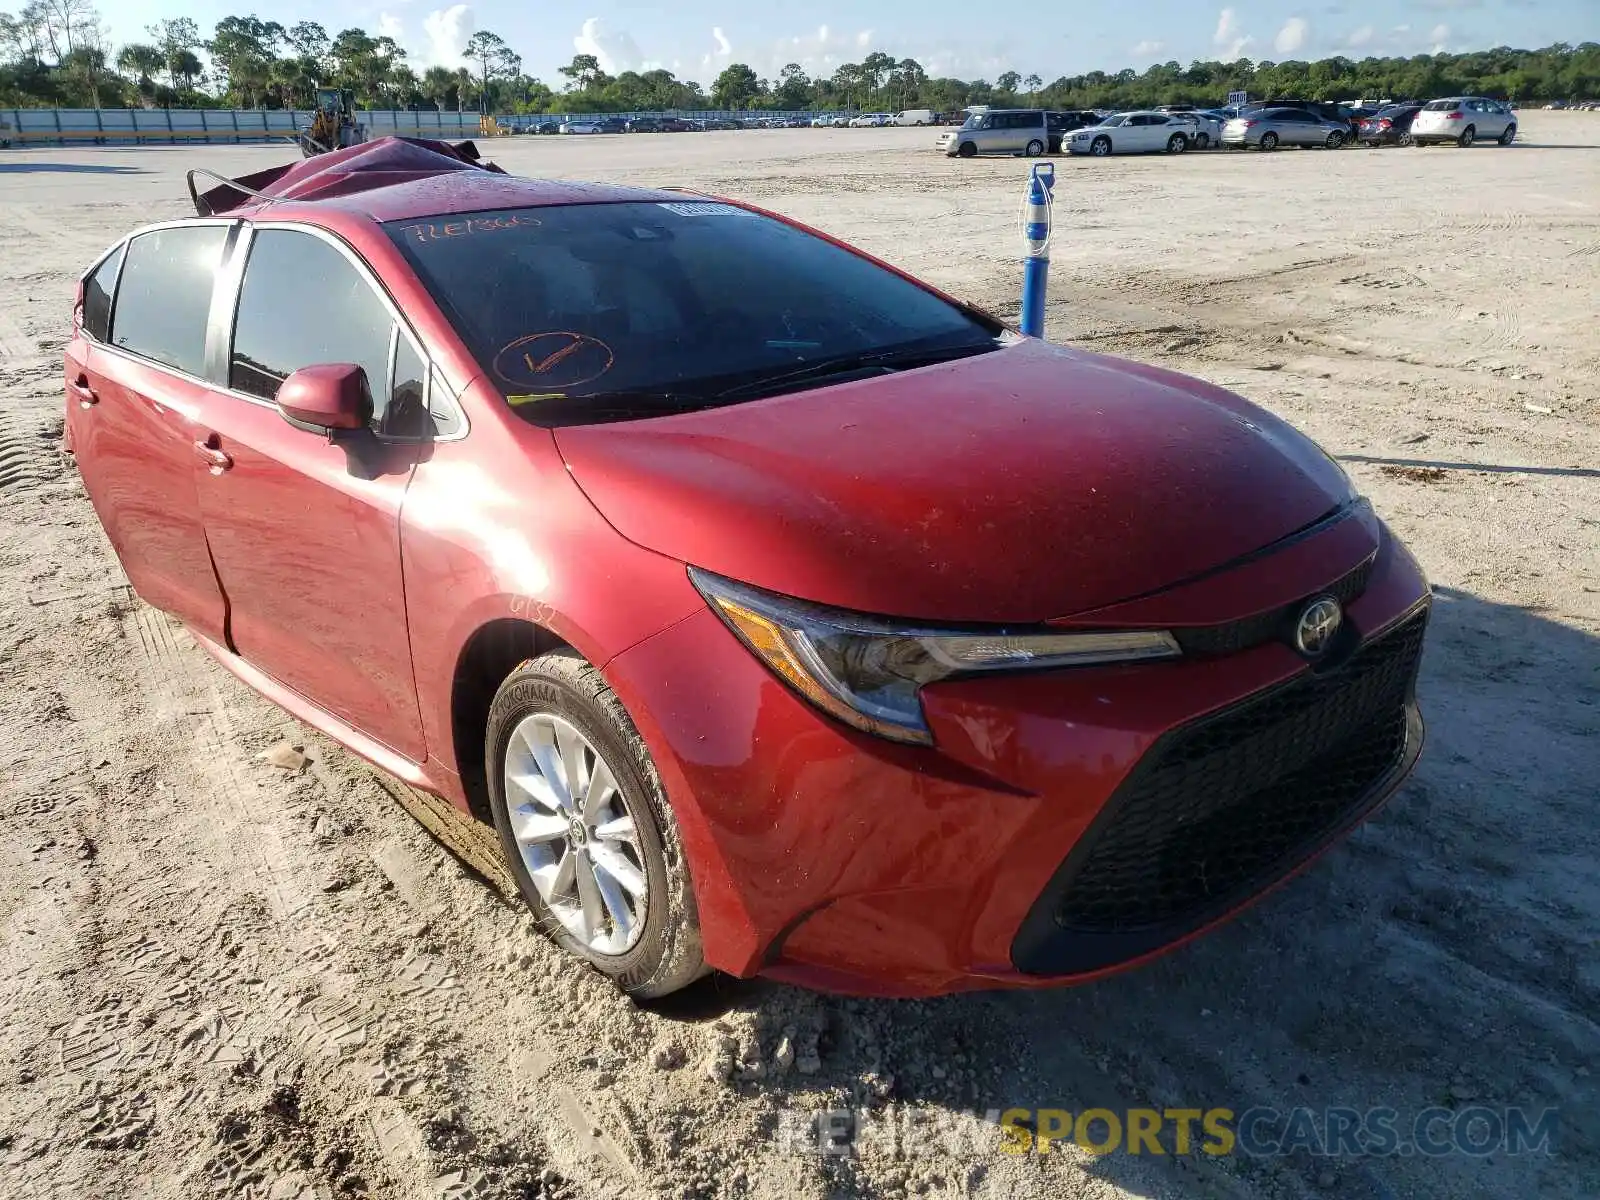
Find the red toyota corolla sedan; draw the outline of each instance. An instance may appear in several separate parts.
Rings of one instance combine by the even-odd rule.
[[[1429,596],[1420,568],[1325,453],[1282,421],[1222,389],[1156,368],[1041,343],[813,230],[736,203],[667,191],[514,179],[445,144],[385,139],[195,193],[199,217],[152,226],[115,245],[83,278],[66,358],[69,448],[131,583],[249,685],[374,763],[496,825],[521,892],[558,942],[641,998],[675,990],[711,968],[851,992],[896,995],[1079,982],[1149,958],[1228,916],[1298,869],[1386,798],[1414,765],[1423,738],[1414,693]]]

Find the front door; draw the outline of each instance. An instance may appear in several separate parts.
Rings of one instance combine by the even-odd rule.
[[[208,393],[203,381],[208,317],[214,280],[230,228],[225,222],[157,229],[129,241],[119,276],[115,254],[86,282],[83,324],[67,350],[68,436],[85,487],[134,591],[150,605],[174,615],[197,632],[218,642],[224,638],[225,604],[210,561],[194,480],[198,441],[205,433],[196,420]]]
[[[426,367],[414,343],[351,253],[325,235],[284,227],[257,228],[248,246],[227,368],[228,390],[211,393],[203,415],[213,459],[196,465],[196,481],[210,549],[229,606],[232,649],[252,665],[347,723],[418,763],[426,756],[412,670],[401,567],[399,513],[411,473],[426,443],[387,437],[396,414],[390,397],[420,398]],[[289,425],[272,402],[279,383],[296,368],[333,362],[362,365],[376,400],[374,428],[334,441]]]

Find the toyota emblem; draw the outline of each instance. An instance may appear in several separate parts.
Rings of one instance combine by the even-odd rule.
[[[1342,610],[1338,601],[1328,595],[1312,600],[1299,615],[1294,634],[1294,643],[1297,650],[1308,659],[1320,658],[1331,646],[1342,624]]]

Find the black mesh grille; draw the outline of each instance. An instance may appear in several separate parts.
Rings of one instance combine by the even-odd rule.
[[[1274,639],[1289,640],[1293,625],[1306,601],[1315,595],[1331,595],[1346,607],[1366,590],[1374,561],[1369,559],[1327,586],[1291,604],[1254,616],[1223,624],[1174,630],[1174,635],[1185,655],[1191,657],[1212,657],[1234,653]]]
[[[1113,799],[1074,857],[1077,865],[1058,892],[1053,914],[1058,927],[1090,933],[1118,933],[1172,924],[1263,887],[1358,810],[1401,759],[1406,749],[1407,705],[1420,654],[1427,612],[1420,612],[1406,623],[1360,648],[1338,667],[1309,675],[1165,737]]]

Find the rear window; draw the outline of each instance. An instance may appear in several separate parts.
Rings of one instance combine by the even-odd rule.
[[[724,204],[686,199],[680,202],[576,205],[482,212],[391,223],[385,227],[439,303],[468,347],[520,414],[582,419],[584,400],[627,395],[643,408],[635,416],[725,401],[718,393],[731,388],[760,395],[760,382],[852,356],[926,349],[993,348],[1002,329],[843,248],[767,217]]]
[[[1437,100],[1428,103],[1424,106],[1423,111],[1438,112],[1445,112],[1450,111],[1457,107],[1458,102],[1454,100]]]
[[[196,376],[203,375],[207,329],[214,277],[220,264],[228,228],[219,225],[168,228],[140,235],[130,241],[119,283],[111,332],[113,345]]]

